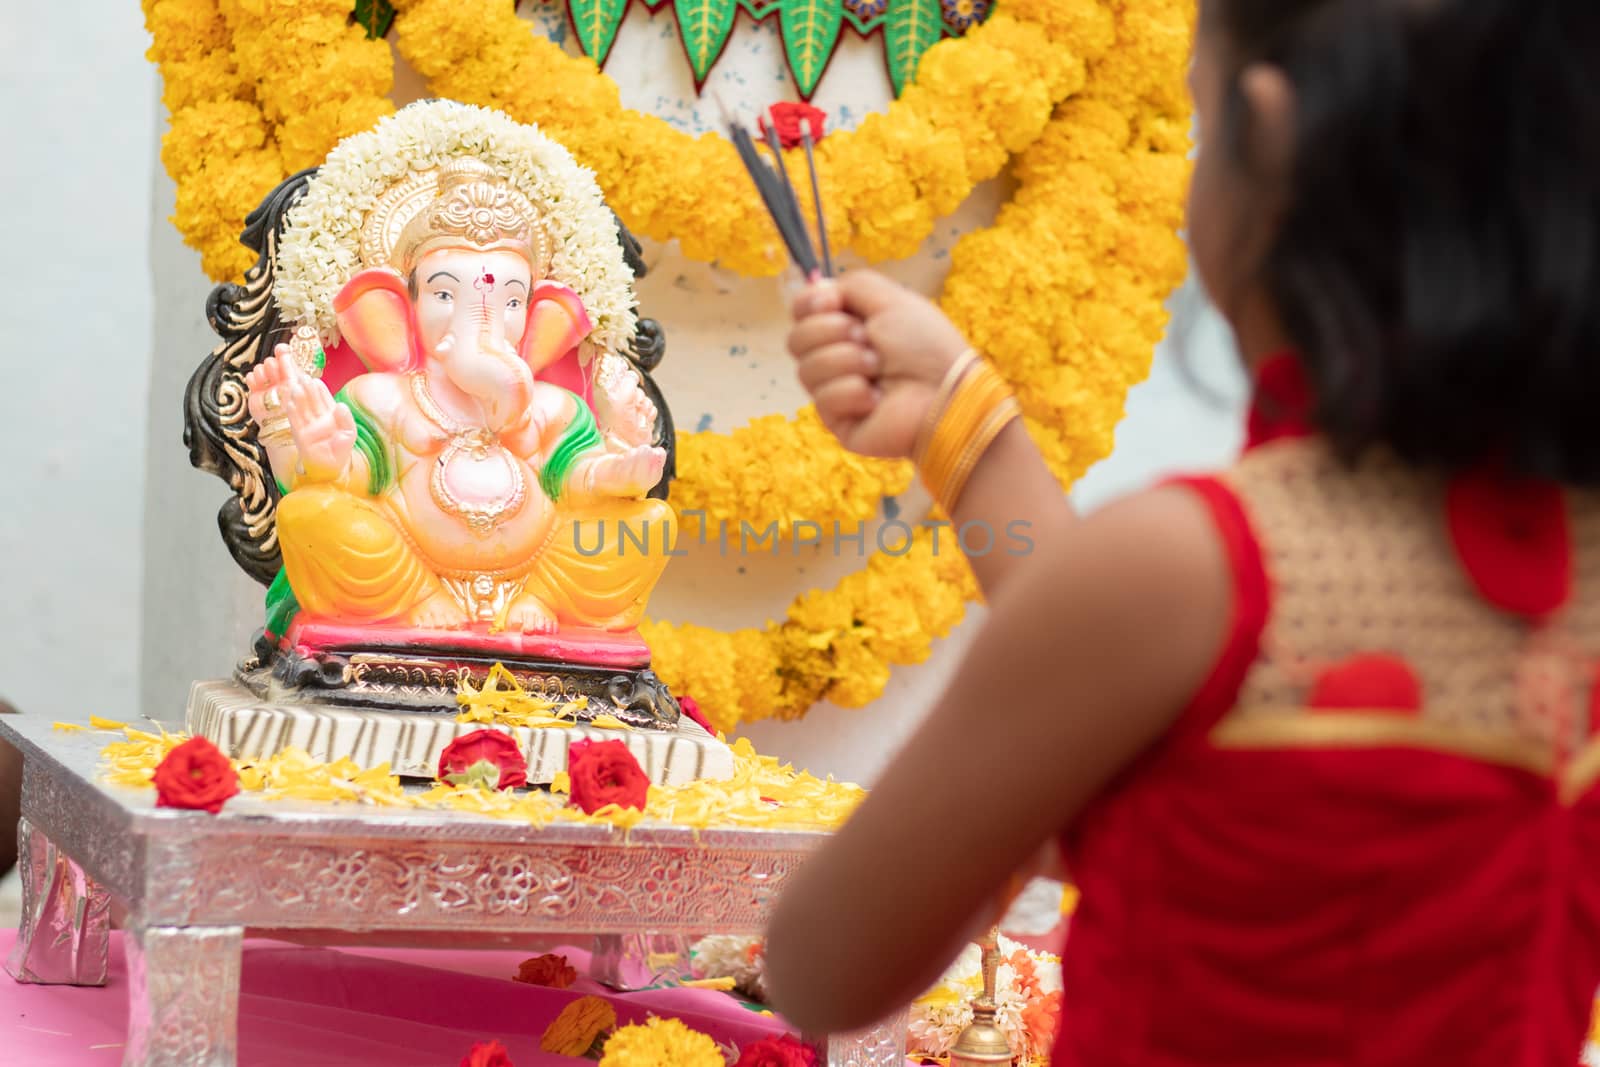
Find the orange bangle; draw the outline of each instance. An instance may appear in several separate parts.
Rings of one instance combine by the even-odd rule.
[[[982,359],[975,350],[969,348],[962,353],[950,367],[942,381],[918,433],[913,452],[913,461],[918,467],[922,466],[927,449],[955,389],[969,370]]]
[[[935,412],[937,420],[918,463],[925,483],[936,500],[947,513],[954,509],[976,464],[1004,428],[1022,414],[1004,379],[990,366],[974,355],[961,369],[948,398]]]
[[[972,472],[998,436],[1014,420],[1021,417],[1021,411],[1015,400],[1008,397],[986,420],[964,450],[956,466],[943,485],[940,498],[947,511],[953,511],[958,504]]]

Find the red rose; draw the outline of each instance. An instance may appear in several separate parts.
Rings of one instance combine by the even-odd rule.
[[[681,712],[704,729],[713,737],[717,737],[717,732],[702,713],[697,702],[692,697],[684,696],[678,698],[678,702]]]
[[[570,795],[572,803],[590,814],[610,804],[643,810],[647,803],[649,780],[626,744],[620,741],[580,741],[570,745],[568,751],[568,773],[571,785]]]
[[[806,103],[783,102],[771,106],[768,115],[760,116],[760,130],[765,135],[769,127],[769,114],[771,125],[776,129],[781,147],[792,148],[802,144],[802,124],[808,125],[813,143],[821,141],[825,135],[824,126],[827,113]]]
[[[818,1057],[815,1049],[786,1034],[762,1039],[745,1048],[734,1067],[817,1067]]]
[[[576,981],[577,973],[565,956],[557,954],[545,954],[524,961],[520,964],[518,973],[512,980],[555,989],[566,989]]]
[[[449,744],[441,754],[437,775],[438,779],[453,786],[476,785],[481,784],[491,789],[508,789],[526,785],[526,760],[514,739],[504,732],[486,728],[460,736]]]
[[[506,1049],[497,1041],[476,1042],[458,1067],[514,1067]]]
[[[214,814],[220,811],[226,800],[240,792],[238,776],[230,760],[210,741],[203,737],[194,737],[171,750],[155,769],[153,780],[158,792],[157,807],[204,810]]]

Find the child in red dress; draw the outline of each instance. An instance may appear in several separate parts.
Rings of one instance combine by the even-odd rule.
[[[878,456],[913,456],[955,522],[1033,522],[1037,552],[972,560],[993,611],[948,692],[851,821],[790,885],[769,932],[769,981],[778,1007],[804,1028],[838,1032],[874,1022],[925,989],[1044,845],[1057,841],[1081,896],[1068,941],[1057,1067],[1350,1067],[1571,1067],[1580,1055],[1600,966],[1600,357],[1600,2],[1576,0],[1202,0],[1193,81],[1202,137],[1191,194],[1190,238],[1198,270],[1259,384],[1248,452],[1226,473],[1174,482],[1078,521],[1016,418],[1010,418],[952,325],[923,300],[868,272],[815,286],[800,297],[790,348],[825,420],[851,449]]]

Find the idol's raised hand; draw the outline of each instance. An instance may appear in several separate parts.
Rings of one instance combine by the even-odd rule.
[[[800,294],[794,305],[795,322],[787,344],[797,363],[800,380],[812,396],[824,424],[852,451],[872,457],[909,458],[942,379],[969,344],[951,322],[929,300],[876,273],[860,271],[813,284]]]
[[[325,482],[337,480],[348,468],[356,438],[356,428],[350,410],[333,399],[324,383],[301,370],[286,346],[279,344],[274,353],[246,375],[248,409],[259,425],[266,426],[277,417],[286,418],[294,441],[300,475],[310,481]]]

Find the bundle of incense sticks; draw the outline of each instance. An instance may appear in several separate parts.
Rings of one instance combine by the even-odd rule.
[[[775,159],[776,171],[762,160],[748,131],[733,117],[719,96],[715,98],[734,144],[784,242],[794,264],[807,278],[832,277],[834,272],[822,204],[812,136],[809,122],[802,122],[802,137],[815,207],[815,222],[821,246],[821,256],[813,245],[796,192],[790,179],[774,121],[766,122],[766,142]]]

